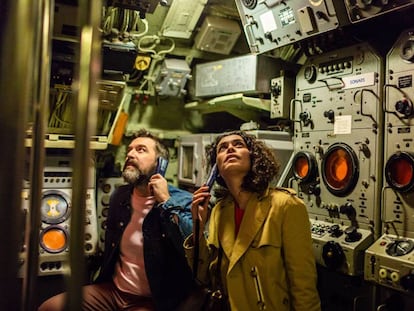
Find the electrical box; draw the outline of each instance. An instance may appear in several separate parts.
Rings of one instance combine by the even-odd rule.
[[[317,35],[336,29],[347,22],[338,20],[333,0],[321,0],[315,1],[301,0],[289,1],[273,0],[257,1],[235,0],[248,44],[252,53],[260,54]]]
[[[207,0],[174,0],[168,12],[161,29],[162,36],[177,38],[188,39],[190,38],[197,23],[202,13],[207,2]]]
[[[155,82],[156,86],[157,94],[163,96],[180,96],[186,94],[186,90],[184,88],[187,80],[191,78],[190,74],[191,70],[186,61],[179,59],[165,59],[162,65],[159,73]]]
[[[79,29],[80,29],[78,21],[78,7],[74,5],[67,5],[59,3],[56,3],[54,9],[54,19],[53,34],[54,38],[74,40],[74,41],[79,40]]]
[[[204,21],[195,39],[195,47],[200,50],[215,53],[229,55],[241,33],[240,26],[236,21],[215,16],[207,16]]]
[[[222,95],[238,93],[251,94],[270,93],[270,79],[279,76],[282,69],[286,69],[291,67],[291,65],[280,59],[264,55],[255,55],[249,54],[243,56],[199,64],[196,65],[195,76],[195,93],[196,97],[212,97]]]
[[[280,118],[289,119],[289,114],[290,103],[294,96],[295,79],[293,77],[289,77],[282,75],[282,76],[275,78],[271,80],[271,90],[270,113],[270,118]]]

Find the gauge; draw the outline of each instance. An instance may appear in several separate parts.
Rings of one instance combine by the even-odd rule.
[[[293,171],[295,178],[296,178],[303,181],[304,182],[313,180],[316,176],[317,172],[317,165],[316,160],[313,155],[308,152],[299,152],[294,156],[293,163]]]
[[[351,147],[343,143],[335,143],[329,147],[324,156],[322,163],[322,171],[321,171],[324,182],[330,192],[335,195],[344,196],[350,193],[356,186],[359,175],[359,168],[357,156]]]
[[[44,250],[50,253],[57,253],[61,252],[67,248],[68,242],[68,234],[65,229],[58,226],[50,226],[41,232],[40,237],[40,244]]]
[[[387,162],[385,168],[385,176],[386,180],[391,187],[396,190],[402,192],[411,192],[414,188],[414,154],[407,152],[397,152],[390,157]]]
[[[386,249],[387,254],[391,256],[396,257],[405,255],[409,253],[413,250],[414,246],[414,242],[411,240],[407,240],[403,239],[405,240],[396,240],[388,245]]]
[[[50,190],[43,193],[41,204],[41,217],[42,221],[48,224],[57,224],[62,222],[68,219],[71,205],[69,196],[61,191],[55,190]]]
[[[242,0],[243,5],[247,8],[252,10],[253,9],[255,8],[257,4],[257,0]]]
[[[411,38],[408,40],[401,46],[400,55],[403,59],[409,62],[413,62],[414,60],[414,39],[412,38]]]
[[[317,74],[317,70],[315,66],[313,65],[305,67],[304,72],[304,76],[305,80],[311,83],[313,83],[316,79]]]

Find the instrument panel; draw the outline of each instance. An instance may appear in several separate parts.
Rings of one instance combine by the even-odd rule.
[[[262,1],[252,0],[236,0],[236,5],[241,19],[248,44],[252,53],[261,53],[293,43],[337,28],[339,27],[340,23],[332,0],[308,0],[310,1],[298,0],[285,1],[277,0],[266,0]]]

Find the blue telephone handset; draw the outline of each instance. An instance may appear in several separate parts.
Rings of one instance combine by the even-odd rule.
[[[211,190],[215,180],[216,179],[218,174],[218,170],[217,163],[215,163],[211,169],[211,170],[205,184],[209,187],[209,190]]]
[[[168,165],[168,160],[165,158],[160,156],[157,160],[157,166],[155,172],[161,174],[163,176],[165,176]]]

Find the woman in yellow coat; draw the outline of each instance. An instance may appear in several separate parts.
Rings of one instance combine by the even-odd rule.
[[[210,164],[217,163],[219,174],[216,180],[218,186],[216,190],[217,203],[213,209],[208,209],[209,189],[204,185],[194,192],[192,205],[193,219],[199,221],[199,255],[197,277],[201,282],[216,284],[218,280],[214,278],[220,247],[222,254],[220,264],[221,283],[231,310],[236,311],[270,310],[279,311],[320,311],[320,302],[317,290],[317,276],[312,244],[309,219],[305,205],[290,189],[270,187],[270,183],[278,173],[278,164],[271,150],[253,136],[241,131],[236,131],[219,136],[208,152]],[[194,232],[183,242],[189,264],[193,265]]]

